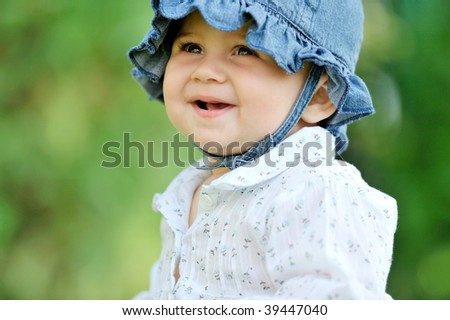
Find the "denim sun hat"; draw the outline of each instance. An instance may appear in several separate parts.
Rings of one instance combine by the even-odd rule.
[[[315,70],[315,81],[311,81],[312,88],[324,70],[329,76],[328,93],[337,110],[335,114],[322,125],[336,137],[336,153],[342,153],[347,148],[348,142],[346,128],[348,124],[375,112],[368,89],[362,80],[354,74],[363,38],[364,13],[361,0],[342,0],[338,1],[320,0],[152,0],[152,5],[155,15],[152,22],[152,28],[145,36],[141,43],[129,50],[129,57],[134,66],[132,73],[134,77],[152,98],[164,101],[162,89],[165,68],[170,56],[171,44],[167,36],[171,22],[185,17],[195,10],[200,12],[208,24],[221,31],[232,31],[240,29],[246,22],[252,21],[246,39],[249,46],[253,49],[264,52],[272,56],[279,66],[289,73],[297,73],[307,61],[313,62],[315,67],[320,67],[320,71]],[[265,144],[271,146],[257,146],[256,154],[260,154],[280,142],[269,137]],[[294,108],[299,118],[309,102],[310,96],[302,103],[298,102]],[[252,157],[248,157],[247,161],[229,167],[236,167],[249,161]],[[295,123],[298,119],[290,120]]]

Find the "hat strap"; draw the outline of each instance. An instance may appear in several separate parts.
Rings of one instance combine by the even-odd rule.
[[[246,152],[238,155],[225,156],[225,157],[214,155],[202,150],[205,155],[201,162],[199,169],[209,170],[221,167],[226,167],[230,169],[234,169],[247,164],[257,159],[282,142],[287,136],[299,121],[304,111],[310,102],[313,96],[324,69],[323,67],[313,64],[304,87],[295,105],[286,119],[278,129],[273,134],[269,134]]]

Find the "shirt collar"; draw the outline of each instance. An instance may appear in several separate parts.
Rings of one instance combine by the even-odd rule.
[[[154,211],[159,212],[164,216],[172,229],[181,232],[185,232],[188,227],[188,217],[192,200],[192,197],[197,187],[210,175],[210,171],[199,170],[193,166],[191,166],[184,170],[174,179],[163,193],[155,194],[152,205]]]
[[[248,187],[264,182],[292,167],[296,167],[300,166],[313,168],[328,162],[334,159],[335,153],[335,139],[331,133],[325,129],[317,126],[315,127],[305,127],[288,137],[280,144],[250,164],[235,169],[224,175],[211,183],[212,186],[222,189],[232,189]]]
[[[334,137],[330,132],[320,127],[305,127],[287,138],[280,144],[250,164],[237,168],[225,174],[211,183],[210,187],[223,190],[233,190],[245,188],[267,181],[283,172],[291,167],[316,167],[334,159]],[[153,200],[153,209],[162,213],[166,218],[172,229],[185,232],[188,227],[186,215],[190,210],[191,200],[196,188],[210,175],[210,171],[200,170],[195,165],[188,168],[179,174],[162,194],[156,194]]]

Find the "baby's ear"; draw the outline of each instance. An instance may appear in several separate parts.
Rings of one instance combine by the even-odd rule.
[[[328,75],[324,73],[321,78],[314,94],[309,104],[305,110],[302,116],[302,120],[307,123],[312,125],[316,124],[325,119],[329,117],[335,112],[336,108],[330,98],[328,94]]]

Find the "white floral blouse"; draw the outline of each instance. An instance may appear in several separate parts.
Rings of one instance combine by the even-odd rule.
[[[331,134],[319,127],[301,129],[260,159],[257,164],[238,168],[202,187],[196,220],[189,228],[188,219],[192,197],[195,190],[210,173],[190,166],[177,176],[164,193],[155,195],[154,210],[161,212],[162,252],[151,273],[151,290],[138,295],[136,299],[391,299],[385,290],[392,257],[393,239],[397,221],[396,200],[371,187],[362,179],[358,170],[350,164],[336,160],[329,154],[332,148]],[[174,277],[179,269],[179,279]]]

